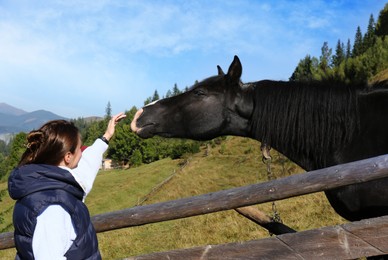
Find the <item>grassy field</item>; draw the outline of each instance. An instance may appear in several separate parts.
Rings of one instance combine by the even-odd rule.
[[[229,137],[219,145],[203,150],[199,153],[183,159],[177,160],[166,159],[150,164],[127,170],[121,170],[101,171],[96,180],[93,190],[86,201],[92,215],[113,211],[136,206],[147,196],[148,200],[142,204],[149,204],[187,197],[262,182],[268,179],[265,165],[261,162],[260,144],[256,141],[244,138],[234,137]],[[212,244],[252,240],[270,236],[267,231],[233,211],[232,210],[194,217],[107,232],[98,234],[101,252],[104,259],[116,259],[154,252]],[[298,231],[343,223],[343,219],[334,213],[322,192],[276,202],[277,208],[284,223]],[[304,172],[302,170],[273,151],[273,173],[278,177]],[[7,198],[1,202],[1,209],[5,208],[10,209],[10,213],[5,216],[5,222],[0,228],[11,226],[11,218],[13,201]],[[14,249],[0,251],[0,259],[13,259],[15,253]],[[172,175],[170,181],[149,196],[150,191]],[[256,206],[271,215],[271,203]],[[6,183],[0,183],[0,190],[6,189]]]

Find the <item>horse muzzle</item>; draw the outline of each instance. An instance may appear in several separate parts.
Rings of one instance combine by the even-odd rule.
[[[131,125],[131,130],[136,133],[137,133],[141,130],[141,126],[140,129],[137,125],[137,121],[140,116],[143,112],[143,109],[142,108],[138,110],[135,115],[132,121],[130,127]]]

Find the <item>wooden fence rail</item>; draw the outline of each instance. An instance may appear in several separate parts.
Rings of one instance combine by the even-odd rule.
[[[218,245],[210,245],[184,249],[155,253],[133,257],[125,258],[127,260],[174,260],[189,259],[191,260],[240,259],[320,259],[324,260],[331,259],[357,259],[361,257],[367,257],[388,254],[388,216],[376,218],[316,229],[280,235],[273,237],[239,243],[230,243]]]
[[[103,232],[123,228],[177,219],[200,215],[273,201],[307,194],[326,190],[354,183],[359,183],[386,177],[388,177],[388,155],[384,155],[355,162],[339,165],[305,173],[293,175],[280,179],[212,193],[144,206],[139,206],[113,212],[101,214],[92,217],[93,223],[97,232]],[[6,249],[14,246],[13,237],[12,232],[0,234],[0,249]]]

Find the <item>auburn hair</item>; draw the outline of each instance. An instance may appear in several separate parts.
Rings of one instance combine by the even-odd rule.
[[[67,152],[74,153],[80,140],[80,133],[77,127],[71,122],[64,120],[54,120],[46,123],[37,130],[31,131],[27,136],[27,142],[26,149],[21,158],[18,165],[19,166],[27,164],[38,164],[59,165]]]

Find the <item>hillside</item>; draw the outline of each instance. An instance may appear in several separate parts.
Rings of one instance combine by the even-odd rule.
[[[201,152],[181,160],[166,159],[136,168],[125,170],[101,171],[96,180],[93,190],[86,201],[92,215],[123,209],[137,205],[146,197],[149,198],[142,204],[149,204],[187,197],[251,184],[268,180],[265,165],[261,162],[260,144],[256,141],[250,139],[237,137],[229,137],[220,144],[207,148],[203,147]],[[269,236],[268,232],[259,226],[230,210],[196,217],[159,223],[107,232],[98,235],[101,249],[104,259],[115,259],[142,254],[179,248],[184,248],[202,245],[251,240]],[[322,193],[309,195],[280,201],[276,203],[277,208],[284,223],[297,230],[305,230],[334,224],[343,223],[344,220],[334,213]],[[272,155],[274,159],[273,172],[277,177],[302,172],[300,168],[279,156],[277,152],[273,150]],[[14,249],[0,251],[0,258],[11,259],[14,253]],[[269,214],[272,212],[272,204],[268,203],[257,207]],[[151,191],[170,176],[174,176],[160,189],[147,196]],[[13,203],[9,198],[1,202],[1,208],[10,208]],[[1,183],[0,190],[5,188],[7,184]],[[6,221],[10,225],[10,212]]]
[[[370,83],[372,83],[384,81],[388,81],[388,69],[382,71],[381,72],[374,76],[370,79]]]

